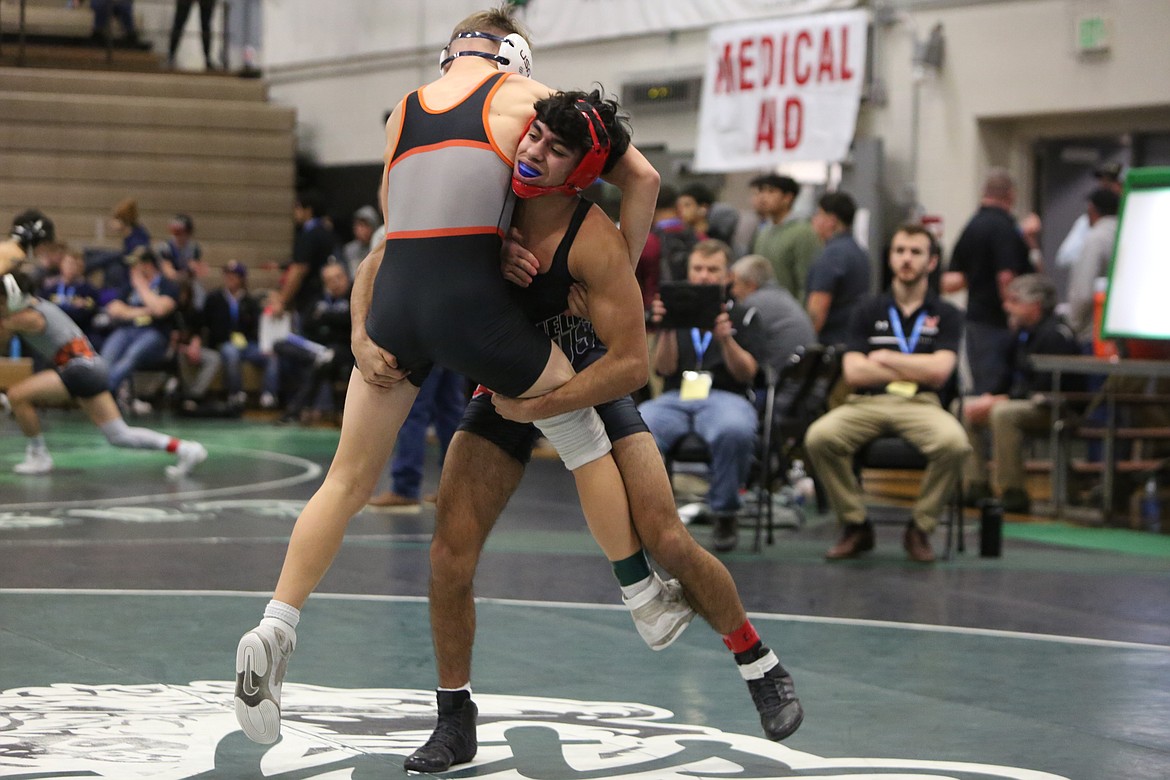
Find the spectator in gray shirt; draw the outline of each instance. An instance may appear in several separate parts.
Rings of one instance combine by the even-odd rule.
[[[1081,345],[1091,344],[1093,340],[1093,311],[1094,279],[1107,275],[1113,254],[1117,231],[1118,194],[1110,188],[1098,188],[1091,193],[1088,199],[1087,211],[1090,227],[1076,263],[1071,268],[1068,287],[1069,320]]]
[[[817,337],[807,313],[790,292],[777,284],[771,264],[765,256],[752,254],[743,257],[731,266],[731,293],[737,304],[745,308],[758,310],[765,325],[763,362],[779,372],[798,348],[816,344]]]

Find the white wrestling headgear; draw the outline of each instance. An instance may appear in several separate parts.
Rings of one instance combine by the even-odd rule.
[[[496,62],[499,70],[518,74],[527,77],[531,77],[532,69],[532,55],[528,42],[516,32],[503,37],[489,33],[477,31],[468,31],[457,34],[452,40],[478,38],[494,41],[500,44],[499,54],[477,51],[464,51],[449,55],[450,42],[440,53],[440,68],[441,72],[458,56],[476,56]]]
[[[22,310],[28,307],[31,302],[31,298],[22,291],[14,275],[10,273],[4,275],[2,279],[6,298],[7,309],[11,314]]]

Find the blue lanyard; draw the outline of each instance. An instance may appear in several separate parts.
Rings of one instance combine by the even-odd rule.
[[[914,353],[920,339],[922,329],[926,316],[926,311],[921,311],[915,321],[909,340],[905,336],[901,320],[900,314],[892,304],[889,308],[890,323],[901,351],[906,354]]]
[[[713,337],[713,331],[708,331],[701,337],[699,328],[692,328],[691,331],[692,340],[696,357],[696,366],[701,368],[705,352],[709,346]]]

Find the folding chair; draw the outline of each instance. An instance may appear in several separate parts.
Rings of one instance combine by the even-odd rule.
[[[863,469],[922,471],[928,466],[928,459],[920,450],[904,438],[894,435],[883,435],[867,443],[854,455],[854,467],[859,479]],[[962,483],[962,463],[955,467],[953,494],[945,515],[940,521],[947,528],[943,558],[951,560],[953,548],[960,552],[965,552]],[[958,390],[958,376],[956,371],[939,394],[944,408],[953,413],[962,422],[962,397]],[[956,408],[951,408],[952,402],[957,402]]]

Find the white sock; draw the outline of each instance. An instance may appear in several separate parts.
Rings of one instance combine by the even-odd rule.
[[[628,600],[633,598],[644,591],[652,585],[654,581],[653,573],[642,580],[629,585],[619,586],[624,597]]]
[[[461,691],[466,690],[469,694],[473,691],[469,682],[457,688],[450,688],[438,687],[437,690],[443,692],[450,692]]]
[[[272,599],[267,605],[264,611],[264,618],[276,618],[286,623],[295,630],[299,622],[300,616],[300,611],[296,608],[288,604]]]
[[[37,434],[39,435],[27,438],[27,447],[32,451],[38,453],[47,453],[47,446],[43,434]]]

